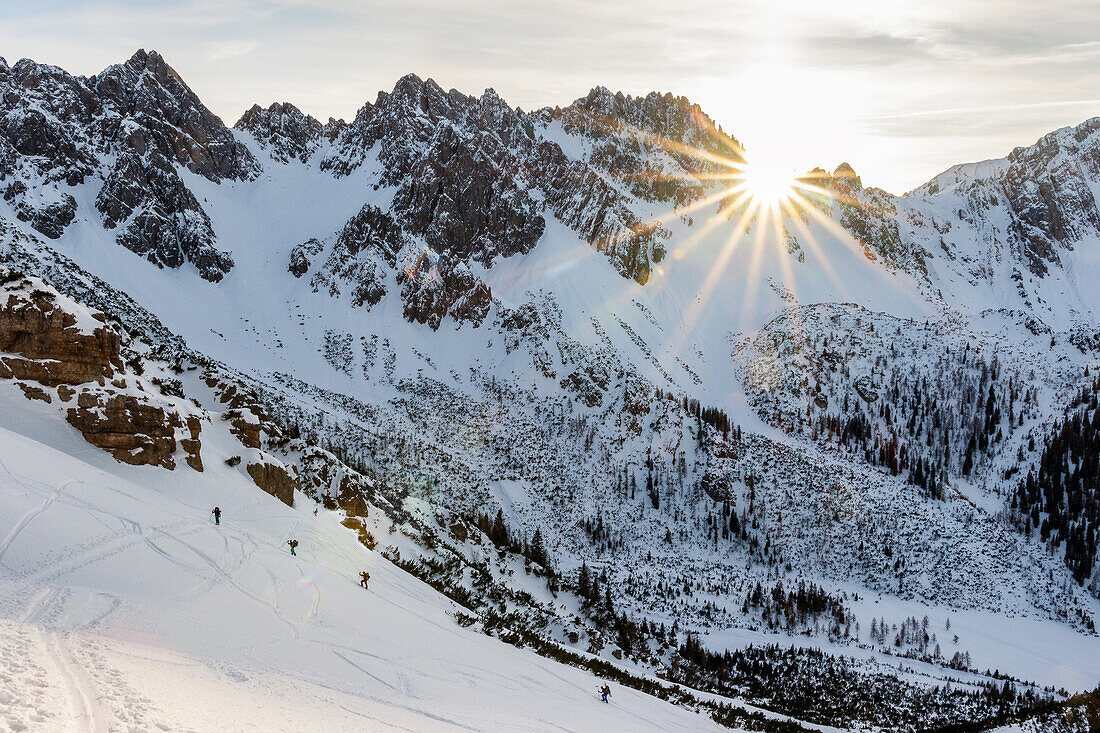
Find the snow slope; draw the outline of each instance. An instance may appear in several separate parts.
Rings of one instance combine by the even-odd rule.
[[[447,613],[455,608],[439,594],[359,545],[331,512],[313,518],[310,501],[291,509],[262,493],[219,460],[209,460],[207,473],[126,467],[83,442],[75,430],[60,430],[46,407],[26,402],[10,383],[0,384],[0,410],[6,417],[0,443],[0,729],[57,731],[156,730],[716,730],[706,719],[632,690],[615,688],[611,706],[599,703],[596,678],[458,626]],[[358,571],[367,567],[372,575],[369,592],[356,585]],[[292,536],[300,540],[299,555],[291,558],[284,543]],[[214,526],[209,511],[217,503],[224,511],[222,526]],[[219,450],[212,430],[203,434],[211,451]]]

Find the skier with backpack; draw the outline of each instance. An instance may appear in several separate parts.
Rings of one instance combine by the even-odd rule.
[[[370,576],[369,572],[363,570],[360,574],[361,579],[360,584],[364,589],[368,589],[368,583]]]
[[[601,698],[602,702],[609,703],[608,698],[611,694],[610,688],[605,683],[602,687],[598,688]]]
[[[292,556],[296,556],[296,547],[298,546],[298,542],[296,539],[292,539],[287,542],[290,548],[290,552]]]
[[[216,507],[211,511],[214,516],[215,522],[216,525],[220,525],[220,520],[221,512],[220,507]]]

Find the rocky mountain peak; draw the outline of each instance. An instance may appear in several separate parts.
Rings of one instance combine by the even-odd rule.
[[[373,128],[377,131],[380,126],[400,125],[423,140],[428,129],[443,119],[454,121],[458,118],[457,105],[467,98],[454,91],[447,93],[432,79],[423,80],[415,74],[409,73],[399,79],[390,93],[380,92],[374,104],[362,107],[351,125]]]
[[[390,93],[385,95],[385,99],[389,100],[394,103],[424,108],[422,101],[426,94],[440,97],[446,94],[433,79],[422,80],[417,74],[409,72],[398,79]],[[379,98],[383,97],[381,92]]]
[[[1029,166],[1033,171],[1039,168],[1072,161],[1081,165],[1093,172],[1100,170],[1100,138],[1097,134],[1100,129],[1100,117],[1093,117],[1073,127],[1065,127],[1046,134],[1030,146],[1018,146],[1007,157],[1010,163]]]
[[[216,183],[224,179],[251,180],[261,171],[257,162],[157,52],[140,50],[126,62],[109,67],[93,77],[75,77],[60,69],[23,59],[10,69],[0,69],[0,181],[4,181],[2,195],[15,210],[17,217],[48,237],[58,238],[76,217],[77,202],[65,189],[94,177],[104,181],[94,203],[107,229],[118,229],[117,242],[160,266],[177,267],[189,262],[208,280],[220,280],[233,264],[231,257],[214,247],[215,237],[208,217],[177,171],[179,165]]]
[[[245,112],[234,126],[235,129],[251,133],[261,147],[267,149],[275,160],[285,163],[294,158],[305,163],[314,152],[315,146],[322,136],[323,128],[320,122],[310,115],[304,113],[291,103],[285,102],[277,102],[269,105],[266,109],[255,104]]]
[[[168,65],[164,58],[155,50],[147,52],[143,49],[138,49],[124,65],[129,69],[139,72],[149,72],[159,83],[164,84],[171,80],[186,87],[182,79],[176,71]]]
[[[577,99],[566,112],[582,113],[605,126],[615,128],[622,125],[663,138],[698,146],[706,150],[739,160],[743,156],[742,146],[734,139],[722,133],[714,122],[699,106],[685,97],[667,93],[651,92],[644,96],[633,96],[618,92],[613,93],[605,87],[599,86],[592,89],[587,96]]]
[[[1083,239],[1100,236],[1100,210],[1094,190],[1100,182],[1100,118],[1092,118],[1074,127],[1065,127],[1045,135],[1030,146],[1017,147],[1004,158],[954,166],[904,197],[917,206],[945,202],[945,210],[932,223],[936,233],[926,233],[927,238],[940,241],[953,252],[952,242],[967,249],[973,240],[982,241],[991,237],[990,223],[995,222],[996,237],[1011,246],[1004,250],[1017,272],[1015,288],[1026,304],[1032,302],[1023,285],[1021,270],[1025,269],[1037,278],[1045,277],[1052,267],[1063,267],[1062,252],[1073,249]]]
[[[97,95],[122,118],[133,118],[146,129],[140,140],[130,138],[131,146],[141,155],[149,146],[193,172],[216,182],[223,178],[249,180],[258,174],[259,166],[244,146],[237,142],[221,120],[205,106],[193,91],[156,51],[139,50],[125,63],[109,67],[89,80]]]
[[[607,88],[601,85],[592,88],[586,96],[577,99],[573,102],[573,106],[596,112],[601,112],[605,114],[612,114],[617,96]],[[619,97],[623,96],[620,91]]]
[[[517,118],[517,114],[498,94],[493,88],[487,88],[477,102],[478,108],[478,115],[482,124],[491,129],[501,130],[507,122],[514,122]]]
[[[840,182],[849,187],[857,190],[862,189],[862,181],[850,164],[843,162],[834,170],[832,176],[836,181]]]

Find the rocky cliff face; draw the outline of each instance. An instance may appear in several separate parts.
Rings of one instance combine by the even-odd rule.
[[[467,266],[473,261],[489,267],[498,258],[531,251],[546,227],[539,203],[523,175],[522,155],[533,143],[530,127],[489,89],[480,99],[442,90],[435,82],[410,75],[400,79],[393,91],[364,106],[349,125],[335,129],[331,149],[319,166],[343,177],[360,167],[375,147],[382,169],[378,185],[395,187],[389,213],[367,205],[337,233],[329,257],[311,278],[315,289],[326,288],[334,295],[350,292],[354,306],[371,306],[388,291],[387,282],[399,283],[407,318],[437,328],[444,317],[481,322],[492,294]],[[310,270],[310,241],[294,251],[289,269],[300,277]]]
[[[0,370],[0,377],[32,381],[51,387],[103,381],[114,377],[115,371],[123,367],[119,352],[119,336],[101,323],[102,314],[95,314],[93,323],[79,323],[77,316],[61,307],[56,293],[17,273],[0,271]]]
[[[216,182],[226,179],[248,180],[256,176],[260,168],[251,154],[156,52],[138,51],[131,59],[91,77],[75,77],[60,69],[25,59],[10,67],[0,58],[0,192],[19,217],[49,238],[59,238],[74,219],[78,204],[65,187],[102,180],[94,205],[106,229],[117,230],[116,242],[162,267],[178,268],[190,262],[206,280],[218,281],[234,266],[231,256],[218,249],[210,219],[178,173],[181,167]]]
[[[312,271],[311,284],[334,295],[351,294],[353,305],[370,307],[388,290],[386,282],[397,275],[408,318],[437,327],[444,317],[480,322],[492,297],[488,289],[468,268],[473,263],[489,267],[498,259],[528,252],[540,241],[549,215],[557,218],[609,258],[618,273],[644,284],[665,254],[666,231],[638,214],[639,204],[683,205],[700,197],[705,189],[702,179],[723,166],[707,159],[720,155],[732,162],[742,161],[739,143],[723,135],[701,111],[685,99],[661,94],[636,99],[598,89],[568,108],[526,113],[510,107],[490,88],[480,97],[470,97],[409,74],[371,104],[364,105],[349,125],[296,126],[292,143],[270,133],[272,110],[251,109],[237,126],[279,149],[278,156],[305,160],[324,147],[319,166],[339,177],[350,175],[377,154],[380,185],[395,189],[383,228],[380,212],[371,214],[377,236],[362,235],[367,206],[337,234],[309,240],[293,251],[288,267],[299,278]],[[548,138],[549,128],[561,126],[569,134],[587,138],[595,152],[578,159],[568,157],[559,144]],[[329,247],[322,265],[316,258]]]
[[[537,114],[544,120],[559,121],[566,132],[589,139],[595,145],[588,162],[605,174],[621,182],[640,200],[665,202],[678,207],[688,204],[704,195],[706,188],[700,177],[733,172],[733,166],[745,163],[744,150],[737,140],[727,135],[695,104],[683,97],[653,92],[643,97],[613,93],[604,87],[597,87],[565,109],[542,110]]]
[[[286,163],[295,160],[305,163],[310,159],[322,134],[322,125],[313,117],[304,113],[291,103],[273,103],[265,109],[256,104],[245,112],[235,125],[235,129],[250,133],[262,149],[266,150],[277,162]]]
[[[808,203],[829,214],[863,246],[867,256],[891,268],[907,271],[941,292],[949,292],[957,282],[967,282],[1002,302],[1013,302],[1007,294],[1019,296],[1013,308],[1025,313],[1035,333],[1049,328],[1044,319],[1075,318],[1082,305],[1073,302],[1058,315],[1045,306],[1041,286],[1047,278],[1067,283],[1072,291],[1077,289],[1067,255],[1100,239],[1100,210],[1096,193],[1100,188],[1100,117],[1074,127],[1054,131],[1030,146],[1017,148],[1004,158],[955,166],[907,195],[895,196],[876,188],[866,188],[851,167],[843,163],[832,175],[816,168],[803,181],[825,195],[800,191]],[[1088,318],[1079,327],[1088,329]],[[1079,338],[1092,341],[1091,334]]]
[[[118,116],[104,121],[138,155],[154,150],[197,174],[216,182],[223,179],[248,180],[260,172],[256,162],[244,146],[237,142],[221,120],[206,108],[195,94],[158,53],[139,50],[127,62],[110,67],[88,81],[105,108]],[[121,123],[132,120],[138,123],[135,130]]]
[[[1003,215],[1005,238],[1012,242],[1019,258],[1037,276],[1044,276],[1051,265],[1059,265],[1058,252],[1085,238],[1100,233],[1100,214],[1092,188],[1100,179],[1100,118],[1093,118],[1073,128],[1064,128],[1048,134],[1031,146],[1015,148],[1005,159],[953,167],[912,193],[907,199],[933,199],[941,197],[958,204],[958,214],[963,224],[977,228],[997,214]]]
[[[265,462],[248,463],[246,468],[247,472],[257,486],[289,506],[293,506],[294,500],[294,492],[298,487],[298,480],[281,464]]]
[[[899,226],[899,207],[895,197],[878,188],[865,188],[861,178],[849,164],[843,162],[831,174],[817,167],[800,179],[808,187],[798,191],[807,206],[814,206],[837,220],[863,249],[869,259],[879,261],[889,268],[899,269],[927,278],[924,249],[903,238]]]
[[[81,433],[88,442],[108,452],[120,462],[136,465],[154,465],[174,470],[176,462],[173,456],[177,447],[177,432],[185,427],[185,423],[179,414],[140,396],[118,393],[108,390],[88,388],[78,394],[76,407],[67,409],[66,420]],[[197,472],[203,470],[200,454],[201,444],[199,440],[201,425],[196,417],[188,417],[186,424],[188,436],[180,441],[186,453],[186,463]]]
[[[120,353],[120,336],[105,323],[105,315],[92,312],[41,281],[4,268],[0,272],[0,379],[15,379],[27,398],[60,405],[69,424],[79,430],[88,442],[104,450],[122,462],[134,465],[154,465],[174,469],[177,446],[182,447],[187,465],[201,472],[201,422],[195,415],[181,413],[148,391],[143,381],[127,372]]]
[[[351,517],[368,517],[368,499],[373,492],[374,485],[372,480],[347,466],[326,450],[296,441],[290,447],[301,452],[301,457],[298,463],[298,478],[301,488],[307,496],[322,503],[328,508],[341,508]]]

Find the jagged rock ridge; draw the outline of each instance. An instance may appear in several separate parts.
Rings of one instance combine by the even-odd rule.
[[[176,268],[190,262],[205,279],[217,282],[234,266],[230,254],[218,249],[210,218],[178,173],[179,166],[213,181],[251,179],[260,172],[256,160],[157,53],[140,50],[127,61],[91,77],[76,77],[58,68],[23,59],[11,67],[0,59],[0,189],[19,217],[49,238],[58,238],[73,221],[77,208],[76,199],[59,185],[75,186],[99,179],[102,183],[94,204],[106,229],[118,230],[115,241],[160,266]]]

